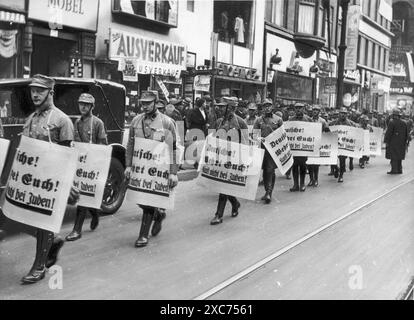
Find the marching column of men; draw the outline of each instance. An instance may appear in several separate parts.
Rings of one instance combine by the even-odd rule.
[[[35,75],[29,87],[35,111],[27,118],[22,134],[31,138],[50,142],[69,147],[72,141],[96,144],[107,144],[106,134],[103,122],[92,114],[96,102],[93,96],[86,93],[81,95],[78,100],[81,117],[73,125],[69,117],[54,105],[54,79],[41,75]],[[261,141],[284,124],[282,117],[291,121],[322,122],[322,132],[329,132],[329,126],[340,125],[355,127],[356,123],[347,118],[347,108],[341,108],[339,112],[331,113],[332,121],[328,123],[328,114],[321,115],[318,105],[308,110],[310,117],[306,115],[305,105],[300,103],[282,108],[279,105],[273,109],[273,102],[267,98],[258,109],[254,103],[243,104],[243,112],[236,114],[239,101],[236,97],[227,97],[210,107],[209,120],[212,112],[217,134],[222,133],[229,135],[233,132],[237,132],[238,141],[231,141],[249,146],[248,125],[253,125],[253,129],[260,130]],[[125,175],[127,180],[131,178],[132,162],[136,137],[167,143],[171,148],[171,160],[168,183],[171,190],[178,185],[177,173],[178,167],[176,156],[177,146],[177,128],[174,120],[161,112],[166,105],[157,105],[159,99],[153,91],[143,91],[140,101],[144,113],[136,116],[131,123],[126,153],[126,164]],[[31,232],[36,236],[36,251],[35,260],[30,271],[21,281],[25,284],[36,283],[45,277],[46,268],[50,267],[56,263],[59,251],[64,243],[61,238],[46,230],[32,228]],[[410,139],[410,130],[408,124],[402,120],[400,110],[394,110],[385,134],[386,158],[391,160],[391,170],[388,174],[402,174],[402,161],[405,157],[406,148]],[[162,228],[162,222],[166,216],[164,208],[140,205],[143,211],[139,235],[135,243],[135,247],[145,247],[148,243],[150,229],[152,237],[158,235]],[[307,157],[295,157],[292,169],[294,184],[290,191],[305,191],[306,170],[308,169],[310,178],[309,186],[318,186],[319,165],[306,165]],[[262,165],[265,194],[261,199],[267,204],[271,203],[276,177],[276,164],[266,149]],[[99,216],[96,210],[79,206],[73,230],[66,238],[67,242],[81,239],[82,226],[88,211],[92,216],[91,227],[92,231],[98,226]],[[228,200],[231,204],[231,217],[237,217],[241,205],[235,196],[219,194],[216,213],[210,224],[217,225],[223,222],[223,215]],[[332,171],[339,182],[343,182],[343,175],[346,170],[346,156],[339,156],[339,169],[336,165]],[[357,114],[355,120],[359,121],[362,129],[371,130],[370,118],[364,115],[359,118]],[[79,191],[72,187],[68,201],[69,205],[75,205],[79,198]],[[359,159],[360,167],[364,168],[369,159],[367,155]],[[0,120],[0,137],[4,136]],[[248,116],[245,111],[247,105]]]

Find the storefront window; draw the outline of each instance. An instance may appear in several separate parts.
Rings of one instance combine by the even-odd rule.
[[[17,55],[19,48],[19,31],[18,26],[14,24],[10,25],[10,23],[0,22],[0,79],[5,78],[13,78],[17,76],[15,72],[17,60]]]
[[[214,32],[218,34],[220,41],[231,43],[233,41],[235,45],[246,47],[248,47],[251,42],[252,26],[253,26],[252,19],[253,19],[252,12],[253,1],[248,0],[246,1],[214,1]]]

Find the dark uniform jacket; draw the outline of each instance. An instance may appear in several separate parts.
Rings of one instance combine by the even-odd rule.
[[[207,111],[205,110],[204,109],[205,119],[203,116],[199,108],[195,108],[190,112],[188,120],[189,128],[190,129],[197,129],[201,130],[206,136],[207,131],[208,117]]]
[[[80,142],[96,144],[107,144],[107,138],[105,130],[103,121],[97,117],[92,115],[83,119],[81,118],[77,119],[74,125],[75,132],[75,141]]]
[[[227,132],[231,130],[237,130],[239,134],[239,143],[248,145],[249,144],[249,140],[248,129],[246,122],[240,117],[235,114],[225,118],[221,118],[217,120],[217,125],[216,130],[224,130]]]
[[[283,125],[283,119],[276,115],[272,115],[272,117],[269,117],[261,116],[257,118],[253,125],[253,129],[255,130],[260,129],[261,131],[261,137],[265,138],[266,137]]]
[[[408,133],[408,129],[406,124],[403,120],[399,119],[392,119],[389,123],[385,134],[384,141],[387,145],[386,150],[386,159],[400,160],[404,160],[405,158],[406,147],[409,139]]]

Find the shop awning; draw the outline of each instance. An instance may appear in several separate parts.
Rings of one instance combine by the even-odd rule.
[[[11,23],[24,24],[26,23],[26,19],[24,14],[6,11],[0,10],[0,22],[6,22]]]
[[[224,76],[220,75],[218,75],[214,77],[217,78],[215,79],[221,80],[233,82],[243,83],[248,84],[252,84],[260,86],[266,86],[266,83],[264,82],[252,80],[239,78],[233,77]]]

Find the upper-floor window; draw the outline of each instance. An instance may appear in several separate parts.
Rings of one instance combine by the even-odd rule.
[[[164,25],[171,27],[177,27],[178,7],[178,1],[158,0],[151,1],[139,0],[114,0],[114,4],[113,13],[122,13],[136,16],[138,18],[143,18],[159,22]]]
[[[266,0],[266,7],[265,18],[267,21],[282,27],[287,27],[287,18],[288,0]]]
[[[300,0],[299,3],[298,13],[297,20],[297,32],[302,33],[311,34],[315,34],[315,19],[316,13],[315,9],[316,5],[316,0]]]
[[[194,12],[195,0],[187,0],[187,10],[191,12]]]
[[[252,42],[252,37],[253,19],[252,14],[253,0],[237,1],[222,1],[216,0],[214,3],[214,32],[218,33],[219,41],[231,43],[232,42],[236,45],[246,47],[250,47]]]

